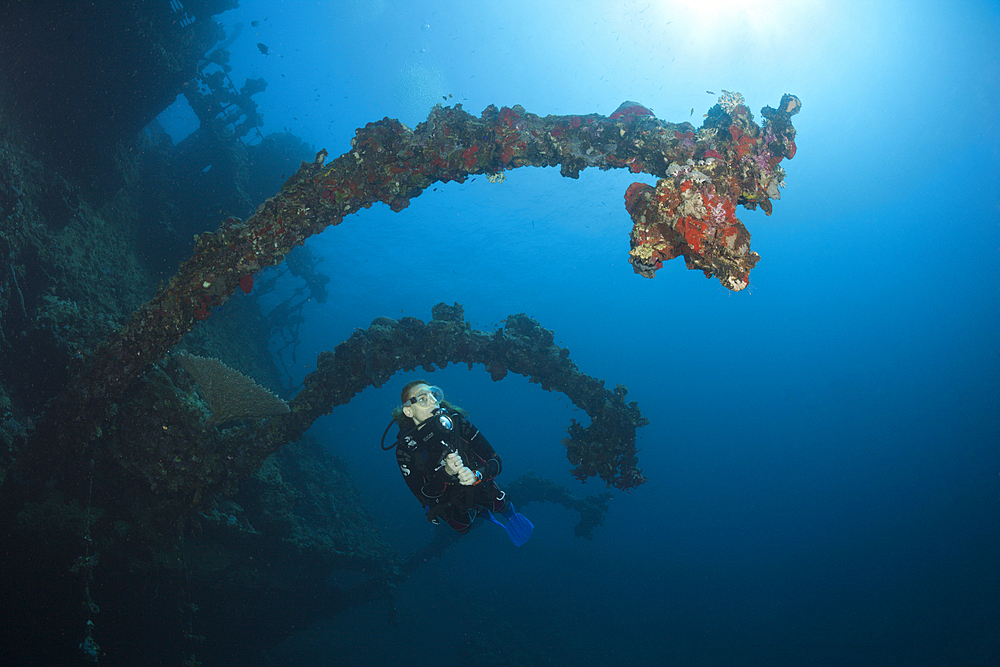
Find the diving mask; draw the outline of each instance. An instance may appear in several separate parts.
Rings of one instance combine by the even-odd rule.
[[[423,390],[403,403],[402,407],[407,407],[414,404],[418,404],[424,407],[429,407],[433,405],[440,405],[443,400],[443,390],[435,385]]]

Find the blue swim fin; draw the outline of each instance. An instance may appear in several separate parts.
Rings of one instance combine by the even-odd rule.
[[[524,516],[515,512],[512,504],[509,503],[504,515],[507,520],[506,525],[495,518],[492,513],[487,510],[487,515],[490,521],[505,529],[509,537],[515,546],[520,546],[527,542],[530,537],[534,527],[532,523]]]

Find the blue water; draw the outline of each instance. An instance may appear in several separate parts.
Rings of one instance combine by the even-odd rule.
[[[536,114],[611,113],[623,100],[637,100],[668,121],[698,123],[724,89],[742,93],[755,114],[787,92],[801,97],[796,158],[785,164],[788,185],[772,216],[739,210],[762,257],[745,292],[733,294],[674,259],[651,281],[635,275],[627,262],[629,222],[622,197],[634,174],[585,171],[579,180],[562,179],[557,170],[518,169],[498,186],[483,178],[426,192],[398,215],[379,205],[308,241],[331,280],[329,302],[309,305],[294,374],[301,379],[316,356],[379,316],[429,318],[432,304],[459,301],[476,328],[493,328],[510,313],[525,312],[553,331],[583,372],[626,387],[651,423],[639,432],[640,464],[649,482],[628,494],[616,492],[605,523],[590,542],[573,536],[576,515],[558,506],[532,504],[522,509],[537,526],[529,544],[516,550],[498,528],[475,529],[441,559],[422,566],[398,591],[399,625],[387,624],[387,607],[374,604],[302,631],[278,652],[289,665],[368,664],[447,665],[480,638],[517,658],[505,663],[479,647],[479,664],[642,665],[995,665],[1000,658],[1000,180],[1000,8],[993,2],[758,2],[747,12],[736,2],[285,2],[244,0],[220,20],[247,26],[233,47],[233,79],[264,76],[269,88],[257,96],[268,132],[287,129],[334,156],[346,151],[355,128],[388,115],[414,127],[437,101],[478,113],[489,104],[519,105]],[[605,491],[599,479],[582,485],[571,477],[560,439],[577,412],[567,400],[514,375],[494,384],[481,367],[438,370],[429,379],[465,408],[505,459],[501,483],[531,470],[585,495]],[[312,430],[345,460],[384,537],[403,555],[427,542],[433,533],[378,440],[402,384],[427,373],[401,374],[316,423]]]

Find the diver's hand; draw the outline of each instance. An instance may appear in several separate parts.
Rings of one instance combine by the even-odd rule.
[[[457,453],[453,452],[448,454],[445,460],[445,468],[447,473],[453,476],[459,474],[463,468],[467,470],[465,467],[461,457]]]
[[[467,467],[462,467],[457,474],[460,484],[465,486],[474,485],[481,481],[481,477],[477,476],[472,470]]]

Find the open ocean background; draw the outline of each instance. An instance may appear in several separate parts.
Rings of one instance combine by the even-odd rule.
[[[491,102],[546,114],[612,113],[625,99],[641,102],[666,121],[699,123],[724,89],[741,92],[758,122],[760,108],[794,92],[804,104],[795,122],[798,149],[772,216],[738,209],[762,258],[746,291],[734,294],[674,260],[647,281],[627,263],[629,221],[622,196],[629,183],[649,176],[586,170],[579,180],[562,179],[556,169],[517,169],[500,185],[481,177],[427,191],[398,214],[379,204],[308,241],[330,281],[330,300],[308,306],[292,376],[300,381],[317,356],[380,316],[429,318],[434,303],[459,301],[473,327],[493,329],[509,314],[525,312],[553,331],[583,372],[626,387],[651,423],[639,432],[640,464],[649,482],[628,494],[618,492],[592,542],[572,536],[577,515],[549,503],[521,508],[537,527],[528,545],[516,550],[498,528],[477,528],[398,589],[398,625],[389,624],[387,605],[370,605],[304,630],[280,651],[287,665],[371,664],[421,666],[456,664],[470,620],[495,627],[492,651],[554,665],[997,665],[1000,658],[1000,8],[996,2],[902,2],[428,1],[286,2],[244,0],[220,22],[245,25],[232,49],[233,80],[264,76],[268,89],[254,97],[264,116],[263,133],[287,130],[335,156],[346,151],[355,128],[388,115],[414,127],[435,103],[459,104],[476,115]],[[600,479],[582,485],[571,477],[561,440],[572,418],[587,418],[562,397],[514,375],[494,384],[483,369],[451,366],[442,371],[398,375],[319,421],[311,430],[344,459],[387,540],[403,555],[427,543],[433,532],[378,440],[405,381],[424,376],[464,408],[505,459],[501,487],[529,470],[583,495],[604,492]],[[177,141],[186,134],[186,117],[175,108],[162,119]]]

